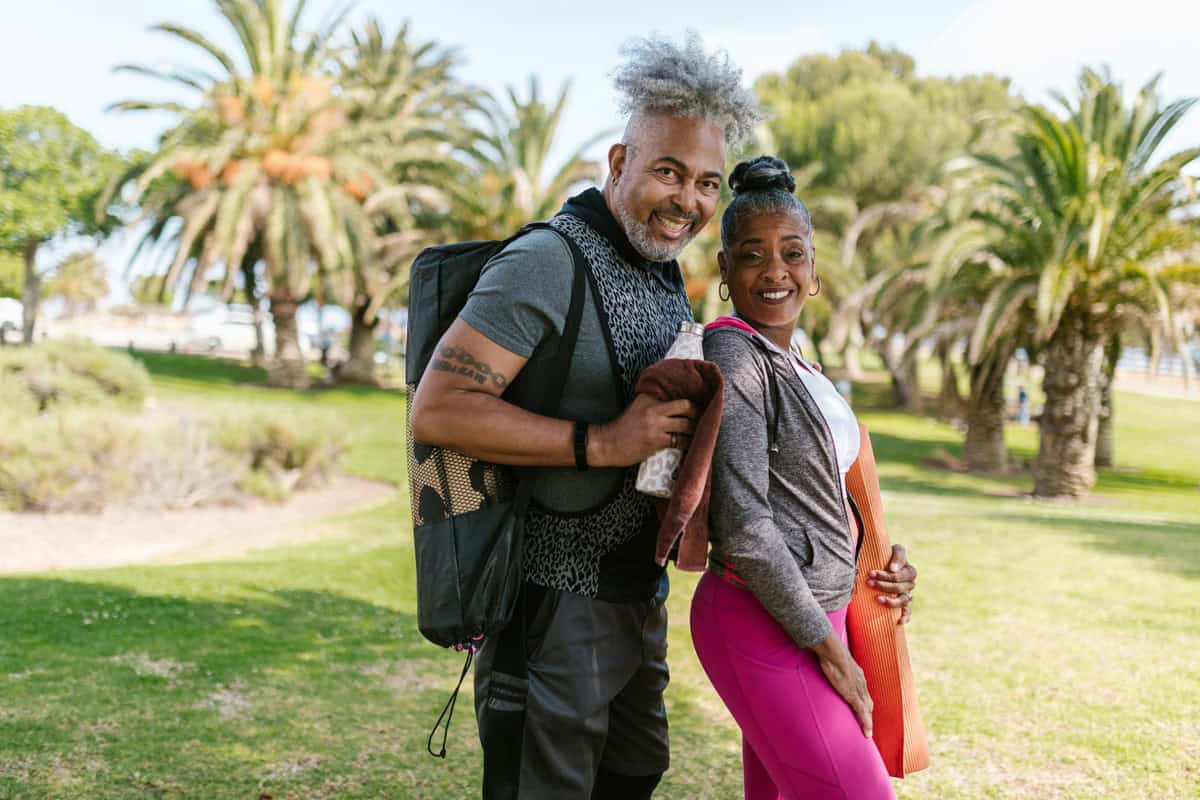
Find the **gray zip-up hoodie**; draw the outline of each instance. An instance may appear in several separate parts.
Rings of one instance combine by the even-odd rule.
[[[773,350],[750,333],[732,326],[709,330],[704,343],[705,357],[719,365],[725,380],[724,411],[712,467],[710,568],[723,575],[731,568],[800,647],[812,647],[827,636],[832,629],[825,612],[843,608],[849,601],[855,577],[857,536],[849,531],[844,494],[831,433],[818,406],[783,354]]]

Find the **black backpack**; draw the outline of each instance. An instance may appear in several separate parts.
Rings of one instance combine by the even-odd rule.
[[[530,499],[531,477],[514,468],[478,460],[455,451],[416,443],[411,436],[411,417],[408,426],[409,475],[417,581],[418,627],[427,640],[445,647],[457,645],[469,650],[480,637],[495,635],[512,620],[522,582],[523,519]],[[551,230],[568,242],[574,261],[574,279],[571,300],[562,336],[544,341],[539,349],[553,354],[542,374],[531,368],[532,358],[505,393],[533,394],[518,388],[527,385],[542,387],[537,405],[529,410],[547,416],[557,416],[581,322],[588,265],[575,242],[546,223],[532,223],[504,241],[478,241],[430,247],[419,254],[411,267],[406,352],[406,380],[411,398],[441,338],[463,308],[486,263],[512,241],[533,230]]]

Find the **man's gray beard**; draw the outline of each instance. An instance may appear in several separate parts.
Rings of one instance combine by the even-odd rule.
[[[619,192],[613,192],[613,200],[618,219],[634,249],[648,261],[660,262],[673,260],[684,250],[694,237],[694,233],[673,244],[663,244],[654,240],[649,233],[649,225],[637,219],[626,207]]]

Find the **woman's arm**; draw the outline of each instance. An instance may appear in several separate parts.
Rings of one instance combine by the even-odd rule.
[[[705,341],[705,357],[719,365],[726,379],[722,422],[713,461],[710,515],[723,553],[749,589],[799,646],[813,650],[827,679],[852,708],[866,737],[872,735],[872,703],[862,672],[815,599],[772,512],[768,494],[770,480],[765,401],[767,390],[755,346],[741,335],[731,332],[711,335]]]
[[[768,497],[770,479],[765,408],[766,387],[755,345],[738,332],[720,331],[706,338],[704,354],[721,368],[725,385],[722,421],[713,460],[710,514],[722,551],[747,586],[800,647],[811,648],[825,639],[833,629],[826,615],[814,597],[787,542],[786,534],[777,526]]]

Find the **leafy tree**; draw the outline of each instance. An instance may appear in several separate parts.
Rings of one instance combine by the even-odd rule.
[[[0,251],[0,297],[15,298],[21,298],[23,279],[24,265],[20,257],[11,253]]]
[[[988,75],[957,78],[920,78],[915,75],[913,59],[904,53],[872,43],[864,50],[847,50],[836,56],[812,55],[799,59],[782,74],[766,74],[756,83],[756,89],[773,114],[769,127],[780,157],[794,166],[821,165],[809,183],[813,189],[834,189],[849,197],[859,209],[903,199],[909,191],[931,184],[948,157],[965,152],[969,145],[989,142],[992,129],[980,124],[980,117],[1005,114],[1013,105],[1007,80]]]
[[[43,275],[37,267],[38,252],[42,246],[56,237],[102,233],[115,223],[100,201],[105,185],[119,167],[119,158],[99,145],[91,135],[75,125],[62,113],[48,107],[25,106],[12,110],[0,110],[0,250],[19,255],[23,262],[22,297],[24,312],[24,342],[32,342],[40,300]]]
[[[992,121],[1007,114],[1014,104],[1007,80],[991,76],[972,76],[956,79],[916,77],[912,57],[872,43],[864,50],[847,50],[836,56],[814,55],[803,57],[782,73],[765,75],[755,87],[773,115],[768,127],[777,155],[806,172],[807,185],[801,192],[813,211],[824,300],[830,311],[826,338],[833,349],[842,351],[852,374],[858,370],[853,342],[873,339],[891,373],[899,401],[913,404],[920,400],[915,384],[915,351],[893,344],[904,330],[883,326],[882,335],[871,337],[883,322],[899,325],[905,314],[883,320],[875,309],[877,292],[896,272],[917,264],[922,241],[913,235],[917,227],[937,210],[947,195],[939,186],[945,161],[972,148],[988,150],[1003,146]]]

